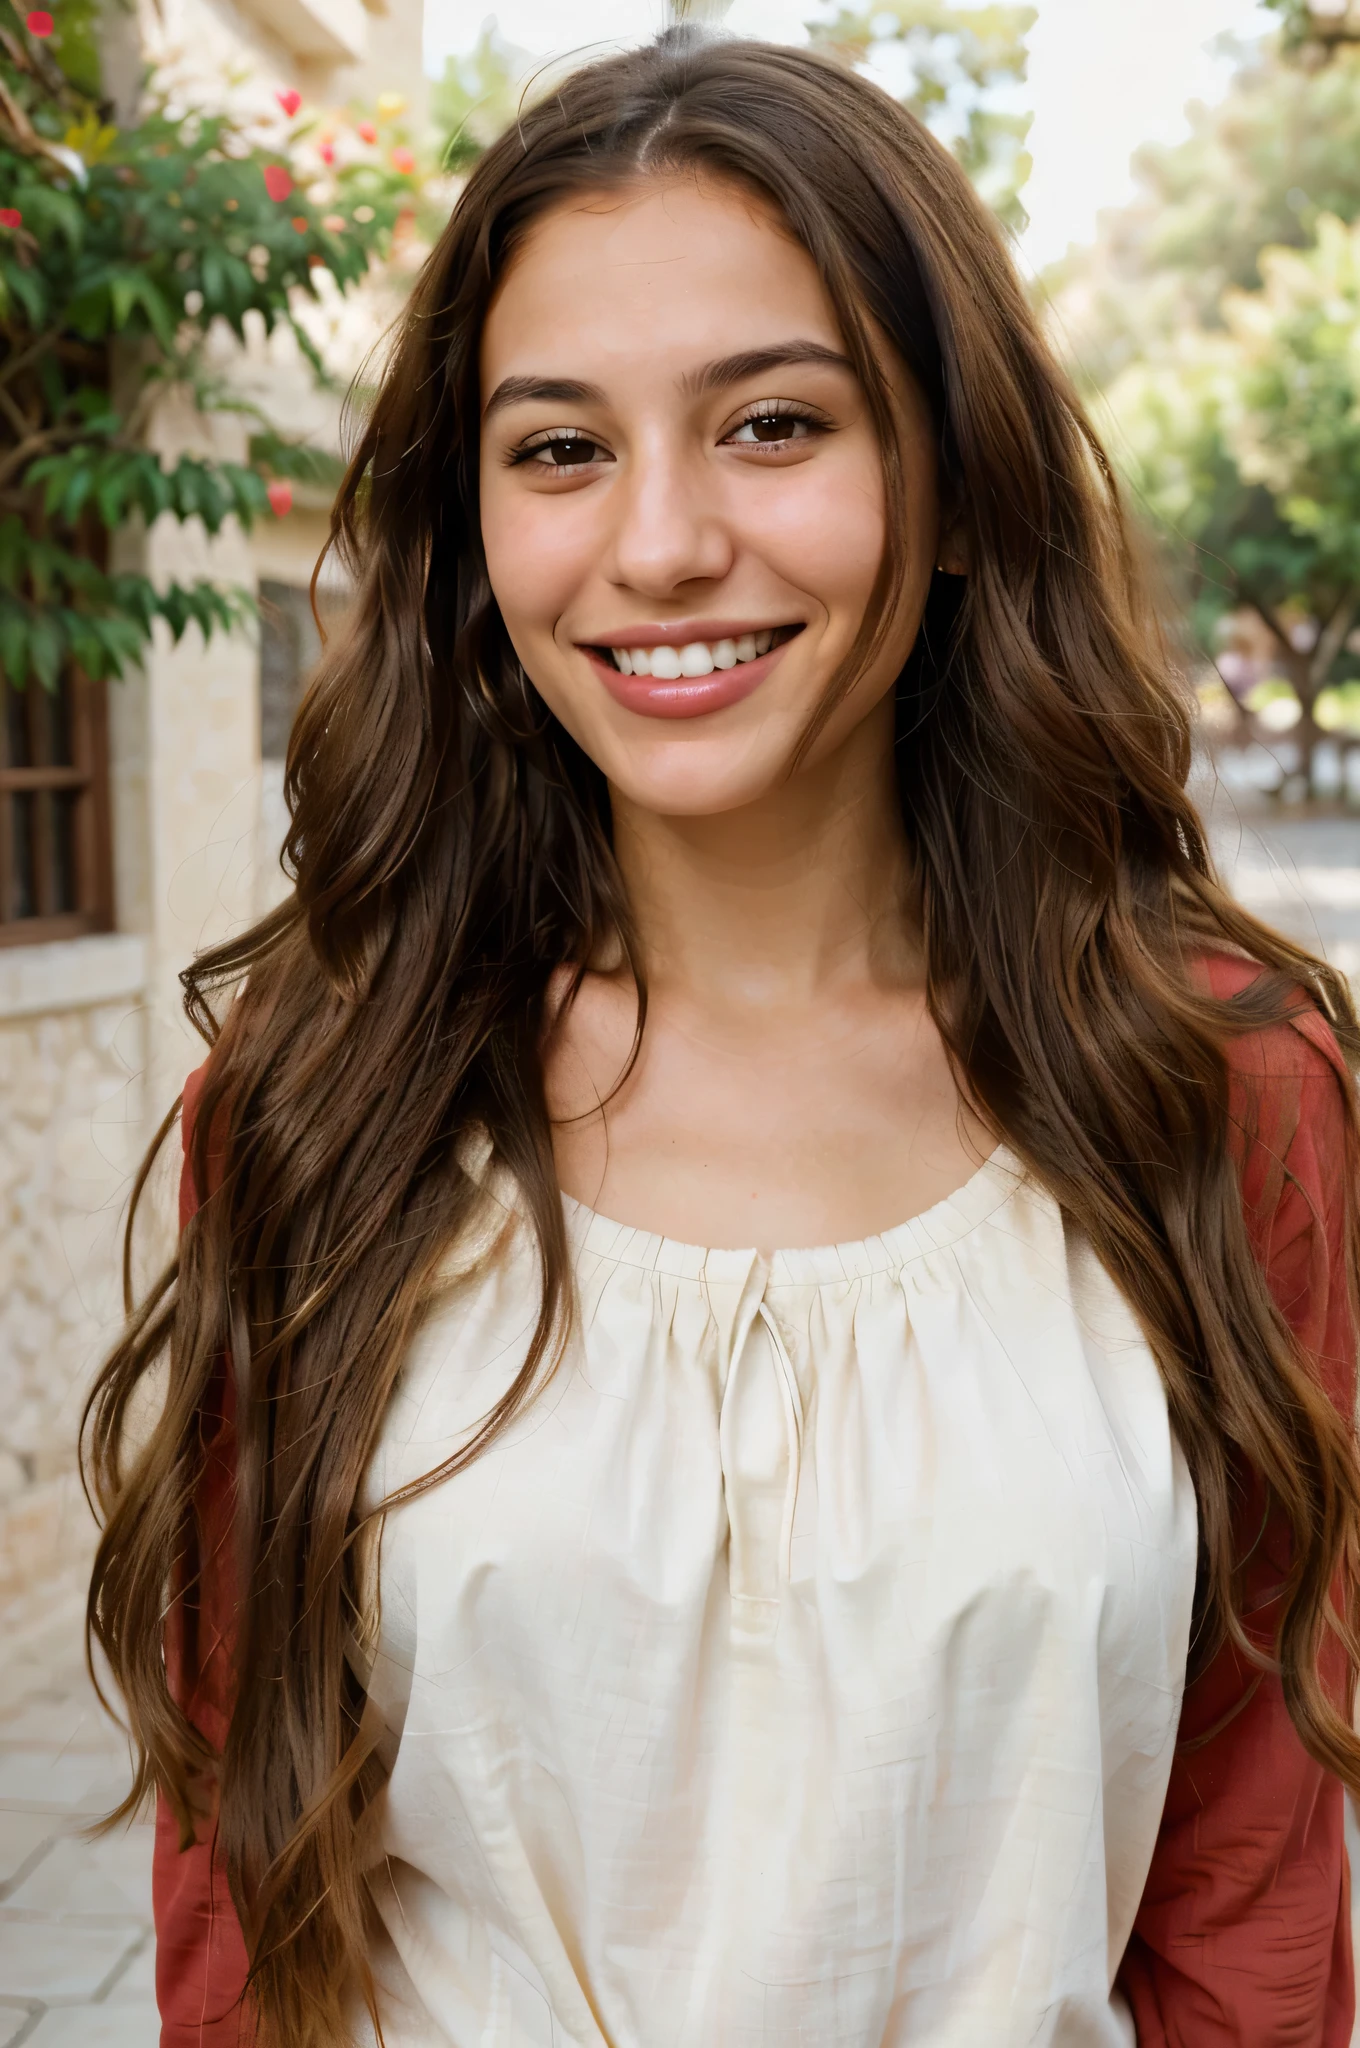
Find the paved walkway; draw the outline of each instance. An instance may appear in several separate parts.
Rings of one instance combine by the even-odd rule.
[[[1249,909],[1293,940],[1321,952],[1360,986],[1360,817],[1332,816],[1278,819],[1256,804],[1222,790],[1205,806],[1215,855],[1234,892]]]
[[[99,1710],[82,1665],[80,1592],[73,1586],[55,1594],[41,1617],[0,1643],[0,2048],[156,2048],[150,1893],[151,1828],[145,1823],[93,1842],[80,1833],[84,1824],[117,1802],[127,1782],[127,1750]],[[1278,821],[1250,799],[1219,791],[1208,806],[1217,855],[1242,899],[1263,917],[1308,944],[1321,946],[1348,973],[1360,980],[1360,821],[1341,817]]]
[[[81,1661],[81,1598],[73,1587],[57,1594],[47,1614],[7,1640],[0,1663],[0,2048],[154,2048],[157,2042],[150,1895],[151,1828],[146,1822],[91,1842],[80,1830],[117,1802],[128,1784],[127,1747],[101,1711]]]

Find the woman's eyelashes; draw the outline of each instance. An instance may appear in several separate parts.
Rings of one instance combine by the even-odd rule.
[[[758,402],[746,408],[740,420],[721,438],[724,444],[744,447],[781,448],[809,440],[830,430],[830,420],[815,408],[793,401],[776,400]]]
[[[613,457],[600,441],[576,429],[555,428],[541,431],[510,452],[510,466],[529,464],[549,472],[568,473],[591,466],[599,460],[612,461]]]
[[[720,436],[716,445],[779,453],[831,431],[831,421],[817,409],[793,400],[758,401],[745,409],[741,417]],[[509,466],[530,466],[534,471],[555,476],[571,476],[616,459],[606,445],[586,430],[560,427],[540,430],[508,452]]]

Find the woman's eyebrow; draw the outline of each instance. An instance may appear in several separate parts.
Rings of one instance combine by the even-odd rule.
[[[852,362],[841,352],[812,340],[796,340],[738,353],[715,360],[681,379],[681,388],[687,396],[698,396],[721,390],[750,377],[793,365],[813,363],[828,365],[855,374]],[[504,378],[487,401],[482,419],[513,404],[533,401],[555,403],[606,403],[606,394],[599,386],[579,380],[520,375]]]
[[[518,375],[505,378],[492,393],[483,411],[483,420],[487,419],[496,411],[517,403],[532,401],[563,403],[604,403],[606,396],[599,386],[577,380]]]
[[[688,395],[702,395],[729,387],[750,377],[793,365],[813,363],[827,365],[855,374],[853,363],[841,351],[811,340],[796,339],[734,354],[714,361],[682,379],[682,387]]]

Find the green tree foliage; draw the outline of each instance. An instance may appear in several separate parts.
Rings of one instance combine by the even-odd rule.
[[[1197,638],[1211,648],[1223,615],[1247,608],[1270,628],[1307,722],[1301,737],[1309,738],[1318,697],[1333,679],[1360,611],[1360,229],[1324,217],[1314,246],[1304,251],[1279,248],[1262,252],[1263,287],[1224,295],[1216,329],[1186,329],[1158,356],[1126,369],[1107,394],[1121,453],[1139,493],[1168,534],[1193,544],[1191,593]]]
[[[807,26],[811,43],[855,66],[870,64],[900,80],[901,99],[949,143],[985,198],[1011,227],[1024,226],[1019,194],[1032,165],[1025,147],[1031,116],[1012,105],[1026,77],[1026,37],[1037,15],[1032,5],[959,4],[959,0],[872,0],[865,7],[827,5]],[[502,40],[493,19],[486,21],[473,51],[447,60],[444,77],[433,90],[432,109],[449,168],[464,172],[511,120],[523,94],[550,88],[552,72]],[[672,1],[672,15],[721,16],[722,9]]]
[[[1194,110],[1190,137],[1177,147],[1144,150],[1136,161],[1141,190],[1133,204],[1104,218],[1096,247],[1072,255],[1050,275],[1056,332],[1104,415],[1110,447],[1160,536],[1173,582],[1184,598],[1193,647],[1212,660],[1231,614],[1254,613],[1273,637],[1277,670],[1290,682],[1303,713],[1295,732],[1311,775],[1319,700],[1327,689],[1360,673],[1350,643],[1360,612],[1360,287],[1360,49],[1307,47],[1285,35],[1243,55],[1237,75],[1219,106]]]
[[[1224,292],[1260,286],[1259,253],[1269,246],[1307,246],[1324,214],[1350,221],[1360,217],[1360,52],[1343,51],[1323,66],[1293,62],[1270,43],[1244,54],[1224,99],[1212,106],[1190,108],[1191,134],[1177,146],[1147,146],[1134,158],[1139,194],[1131,203],[1104,216],[1097,243],[1054,266],[1046,279],[1068,344],[1093,383],[1103,383],[1130,359],[1187,325],[1216,326]]]
[[[168,469],[143,443],[157,395],[178,382],[204,407],[239,405],[204,372],[204,339],[214,321],[243,336],[247,314],[293,330],[320,375],[323,369],[296,314],[300,297],[317,294],[319,270],[348,287],[362,278],[409,198],[413,180],[377,161],[352,163],[304,190],[288,149],[262,150],[225,116],[157,110],[119,127],[99,100],[92,4],[63,0],[59,31],[32,34],[9,0],[0,0],[0,666],[16,687],[31,677],[51,688],[69,661],[96,677],[120,674],[139,654],[159,617],[177,639],[192,621],[206,635],[233,624],[249,606],[243,594],[204,580],[159,589],[145,576],[109,568],[109,536],[130,522],[196,518],[213,534],[232,516],[247,526],[270,507],[269,480],[312,475],[318,458],[261,426],[246,464],[184,455]]]
[[[1009,227],[1022,228],[1026,218],[1019,196],[1033,166],[1025,145],[1032,117],[1012,104],[1027,72],[1026,38],[1036,18],[1035,7],[1005,4],[961,5],[955,0],[871,0],[867,7],[843,6],[807,23],[812,43],[858,65],[869,63],[903,73],[899,97],[949,144],[982,195]]]
[[[1284,48],[1303,52],[1312,58],[1324,60],[1339,47],[1360,42],[1360,11],[1351,0],[1264,0],[1264,4],[1282,17]]]
[[[466,171],[512,120],[521,95],[532,79],[533,63],[528,54],[503,41],[493,18],[483,22],[475,47],[464,55],[447,57],[443,76],[431,88],[431,117],[442,142],[442,159],[447,168],[456,173]]]

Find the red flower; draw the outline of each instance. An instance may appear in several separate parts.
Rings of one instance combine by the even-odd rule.
[[[415,170],[415,158],[410,148],[403,146],[397,146],[391,152],[391,161],[394,168],[403,175],[410,175]]]
[[[270,506],[276,517],[282,518],[291,511],[293,503],[293,492],[291,484],[287,480],[275,479],[267,485],[267,495]]]
[[[0,209],[0,227],[7,229],[18,229],[22,223],[22,213],[18,208],[5,207]]]
[[[335,155],[334,143],[329,137],[322,140],[318,146],[318,152],[323,163],[329,166],[334,165]]]
[[[31,35],[39,39],[46,39],[54,33],[55,24],[52,14],[44,10],[33,10],[26,16],[26,28]]]
[[[291,119],[297,112],[301,104],[301,94],[296,90],[291,88],[277,91],[275,96],[278,103],[287,117]]]
[[[280,203],[287,199],[293,188],[293,183],[290,173],[283,165],[271,164],[264,168],[263,176],[268,195],[275,203]]]
[[[375,125],[370,121],[365,120],[357,124],[357,133],[364,142],[371,144],[377,141],[377,131]]]
[[[307,234],[309,227],[309,222],[305,216],[297,215],[292,217],[291,224],[296,233]]]

